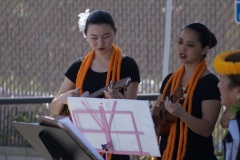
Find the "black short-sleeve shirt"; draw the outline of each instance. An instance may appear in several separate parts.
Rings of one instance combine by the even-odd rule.
[[[89,69],[86,76],[83,87],[83,91],[89,91],[90,94],[104,87],[106,82],[107,72],[96,72],[89,68]],[[140,75],[138,66],[134,59],[130,57],[126,56],[122,59],[120,78],[122,79],[123,78],[129,77],[131,78],[131,82],[140,82]],[[77,74],[80,67],[82,63],[82,58],[79,58],[71,65],[67,71],[66,70],[65,76],[74,83],[76,83]]]
[[[202,111],[201,107],[202,101],[209,100],[213,99],[220,100],[220,94],[219,90],[217,86],[219,79],[213,74],[209,74],[199,79],[198,83],[195,89],[193,97],[192,112],[191,114],[195,117],[200,118],[202,117]],[[188,131],[187,147],[184,159],[192,159],[196,160],[207,159],[216,160],[216,156],[214,154],[213,138],[212,136],[206,137],[199,135],[194,132],[189,128]],[[161,153],[162,155],[164,151],[166,146],[168,136],[163,136],[161,137],[160,148]],[[163,81],[160,91],[162,94],[165,86],[172,74],[169,74]],[[178,146],[177,141],[176,141],[174,153],[173,157],[176,157],[176,153],[177,147]],[[178,140],[179,132],[179,126],[176,128],[178,128],[176,140]],[[183,104],[183,100],[179,102]],[[166,96],[170,94],[168,92]],[[179,123],[179,118],[178,121]]]

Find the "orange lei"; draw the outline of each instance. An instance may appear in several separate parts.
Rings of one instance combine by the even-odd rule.
[[[121,63],[122,59],[122,54],[120,48],[119,49],[116,45],[112,45],[112,51],[110,59],[110,63],[108,67],[108,71],[106,81],[106,86],[109,85],[109,84],[112,79],[114,83],[116,80],[120,80]],[[83,93],[83,89],[82,91],[84,81],[89,68],[90,67],[95,54],[95,51],[93,50],[90,52],[89,52],[82,62],[82,63],[78,72],[76,82],[76,88],[81,88],[80,91],[81,95]]]
[[[190,114],[191,114],[192,110],[192,104],[193,96],[196,86],[204,71],[206,70],[207,66],[205,61],[201,61],[197,66],[191,78],[187,83],[186,85],[187,95],[184,101],[183,106],[186,111]],[[187,143],[187,139],[188,127],[184,122],[180,120],[180,131],[178,147],[177,154],[177,160],[181,160],[184,158],[186,150]],[[171,88],[170,93],[174,93],[173,92],[177,87],[181,85],[181,82],[185,69],[184,65],[183,65],[177,69],[175,73],[171,76],[166,85],[163,91],[162,97],[161,97],[163,101],[170,84],[171,86],[172,84]],[[165,151],[164,151],[162,159],[167,160],[171,160],[173,155],[176,137],[177,129],[177,121],[175,121],[171,126],[170,133],[169,133],[167,145]]]

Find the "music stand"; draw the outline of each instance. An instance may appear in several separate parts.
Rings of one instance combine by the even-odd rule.
[[[96,149],[92,148],[85,139],[81,137],[81,135],[76,138],[72,133],[76,132],[77,129],[72,124],[73,130],[69,130],[63,125],[55,120],[48,120],[53,124],[50,126],[46,123],[42,125],[38,123],[32,123],[18,122],[14,121],[12,124],[23,136],[42,156],[48,160],[100,160],[98,159],[104,160],[102,156],[98,153]],[[76,129],[74,132],[74,128]]]
[[[148,155],[160,157],[160,154],[156,137],[154,129],[154,126],[149,106],[149,101],[132,100],[120,99],[102,99],[98,98],[76,97],[68,97],[68,104],[73,122],[73,123],[80,131],[92,146],[100,152],[116,154],[150,156]]]

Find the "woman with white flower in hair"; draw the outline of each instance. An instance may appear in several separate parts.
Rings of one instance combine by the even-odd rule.
[[[64,110],[67,103],[67,97],[76,96],[81,96],[82,93],[88,91],[90,94],[110,84],[110,82],[114,82],[127,77],[131,77],[131,82],[126,89],[114,89],[108,88],[108,90],[104,91],[104,95],[100,98],[108,97],[106,98],[127,99],[137,99],[138,86],[140,81],[140,76],[138,66],[134,59],[130,57],[123,55],[119,47],[116,46],[113,42],[117,32],[116,26],[112,16],[108,12],[99,10],[89,13],[87,9],[86,12],[80,14],[79,26],[81,31],[92,49],[84,58],[80,58],[75,61],[68,69],[65,74],[65,78],[56,96],[51,103],[51,107],[52,113],[57,114],[61,114]],[[129,156],[121,155],[113,155],[111,159],[125,159],[123,160],[129,159]]]
[[[226,108],[225,112],[224,113],[221,118],[221,124],[224,128],[228,128],[228,132],[224,140],[225,156],[224,156],[226,160],[239,160],[240,158],[240,50],[236,51],[230,51],[224,52],[216,56],[214,60],[214,67],[216,72],[220,74],[220,80],[218,84],[219,89],[221,94],[221,102]]]

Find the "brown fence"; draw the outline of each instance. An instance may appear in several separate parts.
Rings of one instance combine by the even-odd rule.
[[[0,0],[0,97],[7,97],[30,96],[46,96],[55,95],[64,77],[64,73],[72,62],[80,56],[86,55],[90,49],[85,40],[79,32],[77,21],[78,21],[78,14],[88,8],[91,10],[100,9],[107,10],[112,14],[116,21],[118,29],[117,36],[115,42],[122,49],[123,53],[134,58],[138,63],[141,75],[141,82],[139,88],[139,93],[154,93],[158,92],[163,78],[162,73],[164,46],[166,6],[166,1],[162,0],[56,0]],[[212,61],[215,55],[220,52],[231,49],[239,49],[240,27],[234,21],[234,0],[203,0],[199,1],[195,0],[173,0],[172,19],[171,32],[171,45],[169,55],[170,62],[169,67],[169,72],[173,72],[180,64],[179,63],[175,48],[179,33],[182,27],[197,20],[208,26],[215,34],[218,40],[218,45],[206,56],[211,69],[212,67]],[[13,117],[21,113],[20,108],[28,111],[33,110],[27,117],[34,115],[37,107],[34,105],[16,105],[16,109],[8,105],[0,105],[1,114],[3,111],[6,116],[1,116],[1,126],[5,128],[7,124],[2,124],[4,120],[14,119]],[[217,137],[217,145],[221,148],[222,129],[218,126],[215,137]]]
[[[70,0],[66,1],[62,0],[0,0],[0,66],[0,96],[42,96],[55,95],[64,77],[64,73],[72,62],[80,56],[86,55],[90,49],[87,43],[79,31],[78,26],[78,14],[89,7],[91,11],[97,9],[103,9],[109,11],[114,17],[116,21],[118,29],[117,35],[115,43],[122,48],[123,53],[136,59],[141,73],[141,83],[139,89],[139,93],[154,93],[158,92],[161,84],[162,76],[163,56],[164,46],[166,6],[166,1],[162,0],[90,0]],[[240,48],[238,37],[240,36],[240,27],[234,21],[234,1],[218,0],[219,1],[211,0],[192,1],[186,0],[174,0],[173,3],[171,33],[171,39],[169,72],[173,71],[180,65],[176,53],[176,44],[180,31],[182,27],[197,20],[207,25],[215,34],[218,40],[218,45],[206,56],[210,66],[213,58],[219,52],[231,49],[236,49]]]
[[[33,122],[31,123],[37,122],[36,116],[37,114],[42,115],[52,116],[48,109],[48,104],[40,104],[36,105],[30,104],[26,104],[22,105],[1,105],[0,110],[0,146],[30,146],[29,144],[19,133],[11,124],[13,121],[26,122]]]

